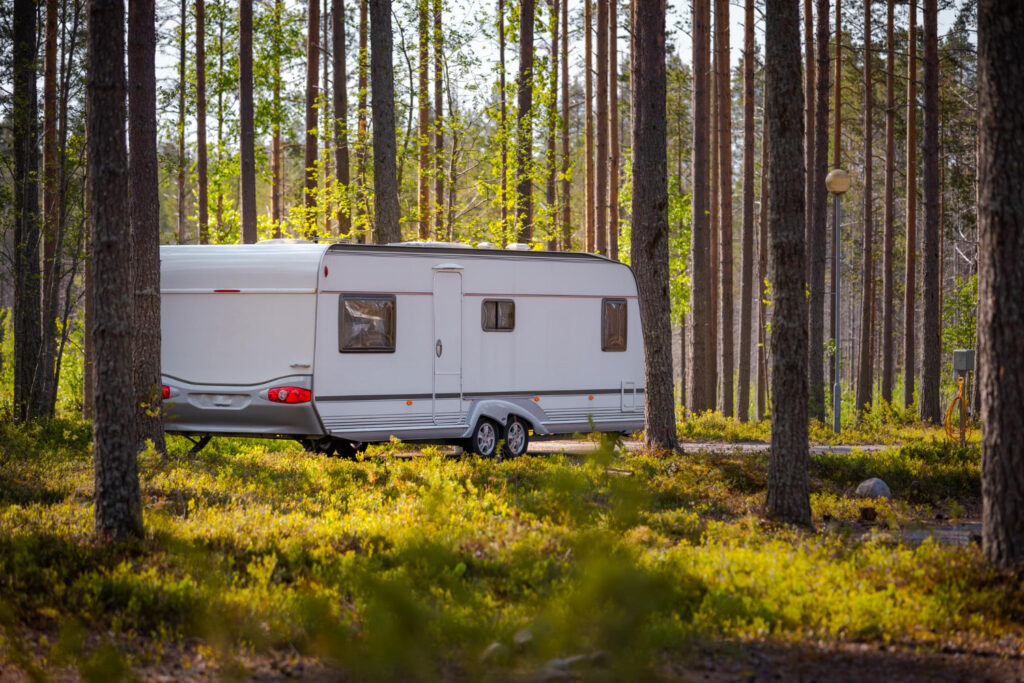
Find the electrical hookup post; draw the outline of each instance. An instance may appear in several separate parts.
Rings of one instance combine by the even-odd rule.
[[[975,369],[975,349],[959,349],[953,351],[953,367],[957,377],[957,391],[946,412],[944,423],[947,436],[951,441],[958,441],[961,447],[965,447],[968,425],[971,417],[968,401],[970,394],[970,384],[971,374]],[[958,429],[954,428],[954,416],[958,414],[959,422]]]

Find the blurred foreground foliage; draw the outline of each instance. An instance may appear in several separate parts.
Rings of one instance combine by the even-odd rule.
[[[150,452],[140,456],[147,538],[128,546],[99,546],[92,541],[92,467],[88,424],[59,420],[24,427],[0,427],[0,658],[39,675],[66,667],[89,679],[111,679],[175,662],[178,673],[202,660],[222,677],[243,677],[262,661],[303,657],[357,680],[509,679],[529,674],[549,659],[579,653],[596,655],[588,679],[626,680],[656,677],[665,657],[687,658],[696,644],[711,639],[844,640],[893,641],[926,648],[1019,637],[1024,617],[1024,587],[987,569],[976,546],[910,545],[898,533],[941,511],[978,508],[980,452],[927,442],[870,454],[858,451],[812,457],[814,532],[767,525],[760,518],[768,456],[725,451],[661,455],[622,453],[605,439],[595,455],[526,457],[506,462],[446,456],[429,447],[421,458],[397,458],[398,443],[374,448],[359,462],[311,456],[288,442],[216,439],[199,456],[188,459],[186,441],[172,438],[170,459]],[[891,484],[895,500],[876,503],[880,522],[867,528],[855,522],[861,502],[850,497],[857,482],[878,475]],[[504,643],[503,656],[480,660],[492,642]],[[533,638],[516,648],[514,635],[526,629]]]

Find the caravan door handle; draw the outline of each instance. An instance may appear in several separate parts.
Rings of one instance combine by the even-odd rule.
[[[437,338],[435,346],[435,351],[436,357],[440,358],[443,352],[443,345],[441,340]]]

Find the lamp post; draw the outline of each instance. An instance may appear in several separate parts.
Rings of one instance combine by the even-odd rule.
[[[841,196],[850,189],[851,181],[850,175],[844,170],[839,167],[828,173],[825,182],[827,190],[832,194],[834,202],[835,225],[834,234],[834,276],[836,288],[835,311],[836,326],[834,332],[834,367],[835,381],[833,389],[833,429],[836,434],[840,432],[841,426],[840,347],[839,343],[840,335],[840,296],[841,288],[840,284],[841,244],[840,234],[841,216]]]

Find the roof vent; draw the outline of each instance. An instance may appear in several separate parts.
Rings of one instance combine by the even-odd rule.
[[[292,238],[272,238],[258,241],[256,244],[261,245],[271,245],[294,244],[313,244],[311,240]]]
[[[407,241],[390,243],[387,246],[415,247],[434,248],[440,247],[449,248],[472,248],[472,246],[467,244],[454,242],[436,241]]]
[[[498,247],[494,243],[487,241],[481,241],[476,244],[476,248],[481,249],[495,249]]]
[[[523,251],[531,251],[531,246],[526,243],[521,243],[517,242],[508,244],[505,248],[506,250]]]

